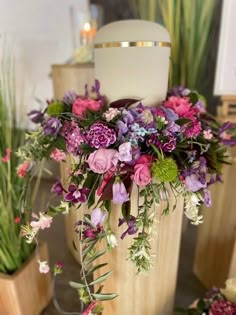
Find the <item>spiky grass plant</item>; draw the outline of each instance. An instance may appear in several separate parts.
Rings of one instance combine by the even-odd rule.
[[[169,86],[182,85],[201,91],[201,85],[202,73],[207,62],[208,53],[211,43],[210,38],[211,34],[210,32],[214,10],[217,0],[130,0],[130,4],[136,17],[152,21],[162,22],[169,32],[170,34],[172,47],[171,50],[170,76],[169,81]]]
[[[18,158],[15,153],[18,148],[23,142],[24,132],[17,128],[17,116],[15,98],[15,92],[14,69],[13,58],[7,57],[4,52],[0,62],[0,272],[10,274],[17,270],[31,254],[33,247],[25,242],[20,236],[20,224],[25,222],[30,214],[29,208],[27,206],[26,184],[17,174],[17,166],[19,162]],[[8,149],[8,155],[5,154]],[[9,149],[11,152],[9,155]]]

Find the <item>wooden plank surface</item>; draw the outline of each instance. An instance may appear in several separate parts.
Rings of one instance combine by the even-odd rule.
[[[236,196],[235,192],[236,184],[236,165],[235,161],[236,153],[236,148],[232,148],[230,152],[233,164],[231,166],[225,165],[223,169],[223,184],[219,183],[212,186],[210,190],[212,195],[213,204],[211,208],[202,207],[202,211],[204,223],[198,227],[198,231],[195,256],[194,265],[194,272],[204,285],[209,288],[213,286],[223,287],[226,279],[230,276],[236,277],[236,240],[235,236],[236,230]]]

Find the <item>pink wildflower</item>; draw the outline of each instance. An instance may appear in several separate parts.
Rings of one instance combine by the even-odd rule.
[[[40,213],[40,216],[39,216],[35,214],[31,215],[36,219],[38,219],[38,221],[32,221],[30,224],[31,227],[37,229],[41,229],[43,230],[50,227],[52,223],[53,218],[50,216],[46,214],[42,213]]]
[[[25,162],[18,166],[17,171],[18,176],[21,177],[25,177],[27,171],[29,167],[29,163],[30,162],[26,161]]]
[[[62,161],[66,159],[66,155],[65,152],[64,152],[61,150],[57,148],[56,148],[51,152],[50,157],[57,162],[58,162]]]
[[[209,130],[204,130],[203,133],[203,137],[208,140],[212,139],[213,136],[212,131],[211,129],[207,129]]]
[[[48,273],[50,269],[48,265],[47,261],[40,261],[39,259],[38,264],[39,262],[39,272],[42,273]]]
[[[10,159],[11,149],[7,148],[6,150],[6,154],[3,158],[2,156],[2,161],[6,163],[9,161],[10,161]]]

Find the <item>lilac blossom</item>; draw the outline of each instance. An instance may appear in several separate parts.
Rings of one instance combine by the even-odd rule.
[[[173,122],[179,119],[179,118],[178,114],[175,113],[173,109],[162,106],[161,108],[165,114],[167,120]]]
[[[91,125],[89,130],[86,136],[86,142],[92,147],[97,149],[102,148],[106,148],[115,143],[116,139],[116,134],[114,130],[110,128],[106,125],[100,122]]]
[[[107,212],[103,211],[99,208],[94,208],[96,209],[92,210],[91,217],[91,222],[93,226],[97,227],[98,225],[102,225],[106,219],[107,217]]]
[[[132,159],[132,155],[131,151],[132,151],[131,147],[131,143],[129,142],[125,142],[120,145],[118,149],[119,153],[119,157],[118,157],[120,161],[126,162],[130,162]]]
[[[59,119],[58,118],[50,117],[50,118],[45,121],[44,120],[43,127],[44,133],[46,136],[51,135],[55,137],[56,138],[62,126],[62,125]]]
[[[112,187],[113,197],[112,201],[113,201],[114,204],[122,204],[128,201],[129,200],[129,196],[127,192],[126,188],[123,182],[119,179],[117,180],[116,180]]]
[[[207,207],[211,207],[212,205],[211,193],[208,189],[204,189],[203,191],[204,195],[204,202]]]
[[[122,239],[124,239],[127,234],[129,235],[133,235],[137,233],[138,231],[138,227],[136,225],[136,219],[135,217],[131,215],[128,222],[124,219],[119,218],[119,222],[118,227],[119,227],[125,223],[127,223],[128,226],[128,227],[124,233],[122,233],[121,238]]]
[[[40,123],[42,122],[44,118],[44,114],[41,111],[37,110],[33,110],[31,111],[27,114],[30,118],[30,120],[34,123]]]
[[[201,181],[199,176],[196,174],[192,174],[190,175],[185,177],[185,186],[187,190],[194,192],[196,192],[203,188],[207,188],[205,187],[207,186],[205,181]]]
[[[77,189],[79,188],[74,184],[70,184],[68,189],[68,193],[66,195],[65,193],[64,199],[65,201],[75,203],[84,203],[87,201],[87,197],[90,191],[90,189],[86,188]]]
[[[74,102],[79,96],[75,91],[71,90],[69,91],[67,91],[64,95],[63,99],[63,103],[69,106],[70,107],[72,106]]]

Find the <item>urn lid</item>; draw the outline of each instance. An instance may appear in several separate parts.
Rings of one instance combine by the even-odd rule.
[[[145,47],[162,46],[166,47],[170,47],[170,37],[168,31],[162,26],[156,23],[148,21],[140,20],[125,20],[111,23],[106,25],[99,30],[95,38],[95,48],[124,47],[130,47],[134,46]]]

